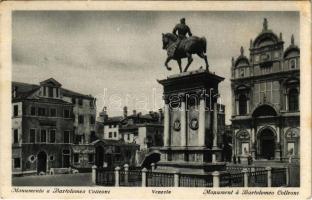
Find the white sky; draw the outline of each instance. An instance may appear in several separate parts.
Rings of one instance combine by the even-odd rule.
[[[91,94],[96,97],[98,110],[102,109],[105,103],[110,116],[122,114],[122,107],[127,104],[129,112],[134,109],[145,113],[151,110],[158,110],[162,105],[162,89],[155,79],[162,79],[171,74],[178,73],[178,68],[175,60],[168,64],[174,69],[170,72],[166,70],[163,64],[166,58],[166,51],[162,50],[161,33],[171,32],[174,26],[184,16],[194,35],[206,37],[208,58],[210,70],[226,78],[219,86],[223,103],[226,105],[226,124],[231,117],[231,101],[230,78],[231,56],[237,57],[240,53],[240,46],[244,46],[245,54],[249,54],[248,48],[250,39],[254,39],[262,30],[263,18],[268,18],[269,28],[278,35],[281,31],[285,42],[284,49],[289,45],[291,34],[295,35],[295,43],[299,46],[299,12],[183,12],[177,11],[173,12],[157,11],[149,12],[139,11],[72,11],[68,12],[54,11],[14,11],[13,16],[13,81],[17,81],[36,84],[48,78],[53,77],[62,84],[64,88],[70,89],[85,94]],[[204,65],[204,61],[194,55],[194,61],[188,70],[194,70]],[[187,63],[184,59],[183,66]]]

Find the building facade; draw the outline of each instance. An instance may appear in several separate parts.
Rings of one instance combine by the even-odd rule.
[[[73,131],[74,136],[72,148],[73,152],[73,159],[72,166],[80,169],[85,168],[91,168],[94,163],[94,157],[95,151],[94,147],[91,143],[97,139],[95,130],[96,112],[96,99],[90,95],[86,95],[82,94],[66,89],[62,89],[62,99],[72,104],[73,106],[73,110],[72,114],[74,130]]]
[[[254,159],[261,160],[287,160],[290,156],[293,158],[299,158],[300,154],[300,121],[299,104],[300,82],[300,49],[295,43],[293,35],[291,38],[291,43],[284,51],[284,42],[281,32],[278,37],[273,31],[268,28],[268,21],[264,19],[262,30],[253,41],[250,41],[250,52],[249,57],[245,56],[243,47],[241,47],[241,54],[237,59],[232,58],[232,65],[231,69],[232,75],[231,83],[232,97],[232,105],[233,111],[232,115],[233,143],[233,155],[245,159],[250,153]]]
[[[73,105],[63,100],[61,96],[61,84],[53,79],[49,79],[40,83],[40,85],[33,85],[22,83],[13,82],[12,87],[13,91],[12,96],[12,105],[13,109],[12,124],[12,174],[16,175],[34,173],[46,172],[51,168],[56,168],[69,167],[71,163],[71,145],[73,141],[73,123],[71,115],[73,109]]]
[[[94,162],[94,146],[90,145],[90,139],[92,130],[91,118],[89,128],[84,129],[82,134],[75,121],[77,115],[81,115],[81,111],[78,111],[77,105],[73,104],[69,95],[75,93],[62,88],[61,84],[52,78],[42,81],[39,85],[15,82],[12,83],[12,171],[13,175],[33,174],[42,172],[47,174],[51,168],[67,168],[71,166],[82,168],[91,168]],[[95,117],[95,108],[89,109],[83,108],[83,113],[86,115]],[[88,135],[87,140],[77,142],[77,135]],[[91,102],[92,97],[88,96],[88,98]],[[91,131],[85,133],[86,129]],[[83,154],[81,157],[79,154]]]

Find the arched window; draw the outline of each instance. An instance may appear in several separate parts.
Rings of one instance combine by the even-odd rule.
[[[298,111],[299,106],[298,105],[299,98],[298,97],[299,93],[298,95],[298,90],[296,89],[291,89],[289,92],[289,111]]]
[[[239,115],[243,115],[247,114],[247,99],[246,95],[240,95],[239,98]]]

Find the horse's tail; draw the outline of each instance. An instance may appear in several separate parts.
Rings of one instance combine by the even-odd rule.
[[[203,37],[201,38],[202,44],[203,52],[206,53],[207,46],[207,42],[205,37]]]

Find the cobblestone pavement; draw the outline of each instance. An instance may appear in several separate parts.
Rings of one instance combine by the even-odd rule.
[[[91,173],[83,173],[79,174],[72,174],[52,175],[39,176],[35,175],[33,176],[13,177],[12,180],[12,186],[92,186],[92,184]]]

